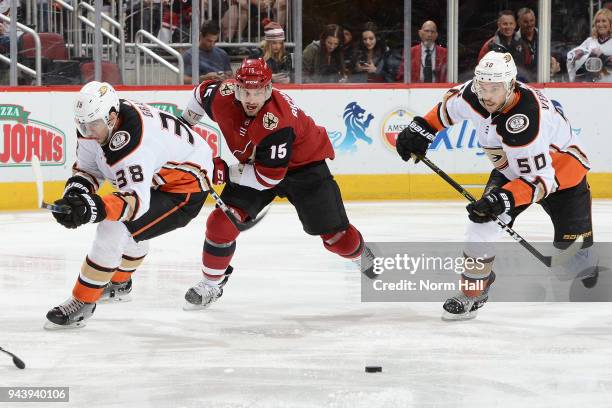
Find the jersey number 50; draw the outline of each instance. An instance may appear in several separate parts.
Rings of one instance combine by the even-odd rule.
[[[518,158],[517,163],[521,174],[527,174],[532,173],[532,168],[530,163],[529,158]],[[532,158],[534,167],[536,171],[541,169],[546,166],[546,160],[545,156],[542,152],[541,154],[537,155]]]

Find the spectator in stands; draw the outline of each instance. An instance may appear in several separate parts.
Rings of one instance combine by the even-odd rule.
[[[161,27],[158,33],[158,39],[168,44],[174,42],[186,42],[189,37],[191,21],[192,0],[176,0],[172,1],[166,0],[161,0],[163,8]],[[203,10],[208,9],[207,0],[200,0],[200,8]]]
[[[537,82],[537,57],[538,31],[536,27],[536,17],[534,11],[529,8],[525,7],[518,10],[517,14],[519,29],[517,36],[521,46],[517,48],[518,54],[515,60],[517,65],[518,75],[523,77],[524,82]],[[551,55],[551,78],[560,71],[560,65],[555,57]]]
[[[229,58],[226,52],[215,45],[219,36],[219,26],[215,21],[210,20],[204,22],[201,26],[199,44],[199,82],[210,79],[213,80],[222,80],[232,76],[232,72]],[[184,63],[184,84],[192,84],[192,56],[191,47],[182,55]]]
[[[425,21],[418,32],[421,42],[411,48],[411,82],[442,83],[447,81],[447,49],[435,43],[438,37],[437,26],[434,21]],[[403,82],[404,78],[404,55],[402,55],[402,60],[399,67],[397,75],[397,81]]]
[[[591,36],[588,38],[579,46],[570,51],[567,56],[567,64],[570,81],[608,82],[612,82],[612,11],[607,8],[603,8],[596,13],[593,20]]]
[[[254,17],[263,20],[263,18],[273,19],[279,22],[283,27],[286,23],[287,0],[229,0],[229,7],[223,16],[221,24],[222,30],[221,36],[223,41],[232,42],[237,42],[240,36],[242,41],[246,41],[244,31],[247,26],[249,19]],[[257,21],[253,21],[253,24],[257,25]]]
[[[488,52],[492,50],[500,52],[509,52],[513,57],[518,66],[520,61],[522,61],[521,55],[522,47],[517,31],[515,33],[516,23],[513,10],[504,10],[499,13],[497,24],[498,28],[494,36],[485,42],[480,51],[478,57],[478,62]]]
[[[292,82],[293,71],[293,67],[291,54],[286,51],[284,42],[285,40],[285,34],[281,24],[265,19],[261,22],[264,26],[264,32],[265,38],[262,42],[261,48],[248,57],[254,59],[263,58],[268,66],[272,71],[272,83],[288,83]]]
[[[524,76],[527,82],[535,82],[537,79],[537,56],[538,34],[536,26],[536,17],[534,12],[529,8],[525,7],[518,10],[517,15],[519,29],[516,36],[521,44],[518,50],[520,53],[520,58],[514,60],[518,67],[522,67]]]
[[[10,25],[8,22],[0,21],[0,53],[6,54],[10,54]],[[9,17],[10,17],[10,0],[0,0],[0,13]],[[17,32],[17,38],[19,38],[23,33],[18,27]],[[17,4],[18,9],[19,11],[19,4]],[[19,19],[18,17],[18,22],[22,22]]]
[[[303,52],[303,82],[321,83],[346,82],[346,71],[344,63],[344,57],[340,45],[343,39],[343,30],[339,25],[333,24],[329,24],[325,28],[318,41],[314,41],[305,48]]]
[[[356,46],[353,36],[352,30],[344,26],[343,29],[343,40],[340,47],[344,57],[344,61],[345,67],[350,67],[352,57],[354,54]]]
[[[350,67],[352,73],[351,78],[351,82],[384,82],[383,72],[387,49],[383,41],[379,39],[377,34],[378,30],[376,24],[372,22],[366,22],[361,33],[361,39],[353,54]]]

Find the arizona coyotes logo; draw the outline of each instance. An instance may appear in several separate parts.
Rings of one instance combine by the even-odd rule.
[[[226,96],[232,94],[234,91],[234,84],[230,83],[225,83],[221,86],[219,91],[222,96]]]
[[[263,125],[265,129],[271,130],[275,129],[278,125],[279,119],[274,115],[270,112],[267,112],[263,117]]]

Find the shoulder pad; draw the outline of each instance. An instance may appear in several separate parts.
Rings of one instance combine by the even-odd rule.
[[[102,148],[108,165],[112,166],[123,159],[138,148],[141,144],[143,127],[142,119],[139,112],[129,102],[121,100],[119,117],[120,125],[110,138],[108,142]]]
[[[489,113],[480,103],[473,87],[473,81],[468,81],[462,88],[460,92],[462,99],[466,101],[474,111],[484,118],[488,118],[490,115]]]
[[[509,146],[518,147],[527,145],[538,137],[540,125],[540,118],[539,105],[533,93],[529,90],[524,88],[520,88],[520,98],[517,104],[508,111],[497,116],[492,122],[496,127],[497,132],[502,138],[503,143]]]

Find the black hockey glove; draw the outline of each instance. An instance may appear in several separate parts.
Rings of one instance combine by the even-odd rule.
[[[398,153],[404,161],[408,161],[413,154],[419,156],[424,156],[429,145],[435,138],[436,130],[428,124],[424,118],[417,116],[415,116],[411,123],[398,134],[396,145],[396,149]],[[419,163],[419,159],[415,159],[415,163]]]
[[[485,223],[491,221],[493,217],[508,213],[514,209],[514,199],[511,192],[502,188],[495,187],[480,199],[475,202],[468,204],[466,208],[468,212],[468,216],[470,220],[476,223]]]
[[[94,192],[95,190],[91,183],[83,177],[79,176],[71,176],[66,182],[65,188],[63,193],[63,197],[68,195],[85,194],[89,194]]]
[[[55,201],[54,204],[62,206],[68,206],[72,211],[68,214],[53,212],[52,214],[58,223],[67,228],[76,228],[81,225],[88,223],[96,223],[101,221],[106,218],[106,213],[104,203],[101,197],[96,194],[69,194],[63,198]]]

